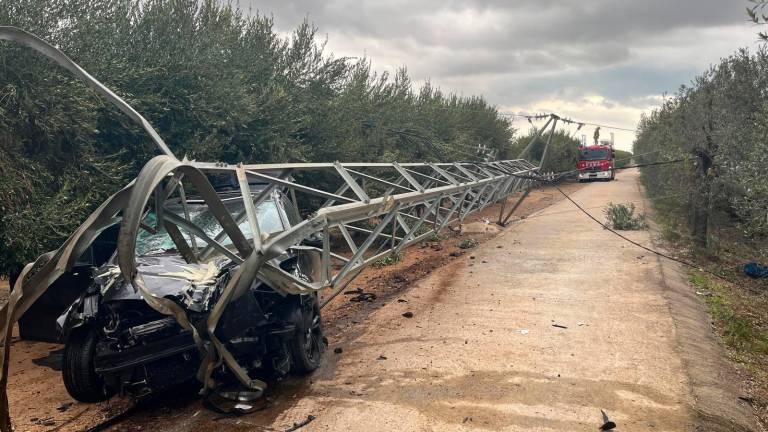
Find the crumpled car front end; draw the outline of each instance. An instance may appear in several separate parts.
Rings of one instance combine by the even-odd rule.
[[[104,400],[117,393],[138,397],[150,395],[194,378],[200,373],[201,355],[191,331],[182,327],[174,317],[162,314],[148,305],[139,291],[125,281],[117,265],[110,262],[94,271],[93,284],[57,319],[65,344],[63,378],[68,392],[77,400],[88,402]],[[291,372],[312,372],[319,364],[319,357],[325,346],[315,294],[283,296],[256,278],[247,293],[232,301],[222,316],[215,333],[241,365],[247,365],[247,373],[260,376],[281,377]],[[188,263],[176,253],[161,253],[136,257],[137,271],[142,277],[146,290],[156,297],[171,300],[183,308],[190,322],[199,332],[203,331],[212,308],[238,265],[226,257],[216,257],[205,263]],[[276,261],[287,272],[298,273],[298,256],[289,251]],[[236,381],[224,366],[213,372],[216,381],[224,385]]]

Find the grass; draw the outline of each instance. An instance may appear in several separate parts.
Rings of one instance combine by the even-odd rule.
[[[447,237],[446,235],[435,232],[433,232],[431,236],[427,238],[427,241],[432,242],[439,242],[444,240],[448,238]]]
[[[735,298],[735,293],[723,284],[715,281],[707,276],[694,273],[691,277],[691,283],[700,290],[705,290],[710,293],[705,297],[708,308],[717,329],[726,345],[733,350],[736,355],[736,360],[749,366],[757,366],[752,363],[763,363],[766,359],[759,358],[768,355],[768,332],[761,328],[759,321],[747,305],[741,304],[743,300]]]
[[[376,268],[380,268],[396,264],[402,260],[402,253],[393,253],[372,263],[372,266]]]

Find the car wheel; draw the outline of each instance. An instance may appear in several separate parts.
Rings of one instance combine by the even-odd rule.
[[[319,307],[316,296],[312,296],[312,301],[307,301],[297,302],[296,308],[293,314],[293,321],[296,327],[295,333],[291,339],[292,369],[294,373],[302,375],[311,373],[319,367],[322,354],[325,348]]]
[[[69,394],[78,401],[91,403],[107,400],[115,393],[94,370],[94,357],[98,336],[92,327],[84,327],[72,330],[66,343],[63,357],[62,372],[64,384]]]

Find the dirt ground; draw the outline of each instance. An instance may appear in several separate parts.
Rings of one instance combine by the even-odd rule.
[[[378,430],[594,430],[602,424],[601,409],[624,431],[754,430],[754,422],[748,407],[738,403],[738,379],[728,364],[718,362],[695,368],[696,355],[720,356],[720,349],[710,335],[684,329],[685,325],[709,323],[704,311],[695,307],[681,309],[676,293],[689,291],[681,272],[614,236],[578,212],[551,187],[533,192],[517,214],[527,216],[502,230],[482,219],[497,219],[498,208],[491,208],[466,223],[461,233],[451,232],[444,239],[410,247],[401,263],[367,271],[352,286],[377,295],[373,302],[350,302],[350,296],[339,296],[322,313],[330,346],[320,369],[310,377],[288,379],[271,387],[264,410],[241,417],[223,417],[204,408],[192,389],[179,389],[137,409],[113,426],[111,430],[132,431],[285,430],[313,415],[302,431]],[[55,364],[57,345],[14,341],[9,392],[12,414],[17,431],[84,430],[124,408],[129,401],[114,399],[110,403],[91,405],[75,403],[67,396],[58,372],[32,362]],[[614,183],[566,184],[563,189],[602,220],[602,207],[609,202],[642,201],[635,171],[622,172]],[[650,245],[650,231],[628,232],[630,238]],[[459,249],[457,244],[468,237],[482,240],[474,249]]]

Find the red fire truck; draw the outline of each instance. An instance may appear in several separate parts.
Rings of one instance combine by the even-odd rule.
[[[598,145],[584,146],[579,147],[579,155],[577,164],[578,174],[578,178],[580,182],[600,179],[610,181],[615,178],[615,153],[612,145],[608,142],[602,142]]]

